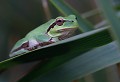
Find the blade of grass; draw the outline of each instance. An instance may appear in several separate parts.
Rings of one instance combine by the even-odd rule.
[[[73,54],[77,52],[82,53],[89,50],[94,48],[108,43],[112,41],[112,39],[108,31],[108,28],[102,28],[98,29],[85,33],[75,36],[59,42],[46,46],[40,49],[37,49],[28,53],[23,54],[10,58],[0,62],[0,69],[10,68],[11,67],[18,64],[27,62],[40,60],[45,58],[49,58],[57,56],[64,55],[71,53],[73,53]],[[64,45],[64,50],[63,48]],[[74,58],[74,55],[73,56]]]
[[[116,13],[112,6],[112,1],[110,0],[98,0],[98,3],[103,11],[103,12],[105,16],[108,20],[111,25],[112,25],[111,29],[111,33],[112,33],[114,38],[118,40],[119,44],[120,47],[120,21],[118,17],[117,18]]]
[[[87,20],[83,19],[76,10],[71,7],[69,6],[71,5],[69,5],[62,0],[49,0],[62,14],[66,16],[72,14],[76,15],[80,28],[80,29],[82,32],[86,32],[92,30],[93,30],[93,28],[94,26],[90,24]]]
[[[40,76],[32,81],[32,80],[29,82],[40,82],[38,81],[43,82],[71,82],[72,80],[81,78],[87,75],[102,69],[106,67],[110,66],[119,62],[120,62],[120,54],[117,44],[116,46],[116,42],[112,42],[112,43],[106,45],[95,49],[88,52],[73,59],[58,67],[52,71],[47,74],[44,75],[40,77]],[[22,81],[24,82],[27,80]]]
[[[64,52],[62,55],[55,57],[54,57],[47,62],[47,63],[42,66],[40,65],[41,66],[36,66],[38,67],[32,70],[34,71],[32,71],[25,77],[18,82],[23,82],[28,81],[28,82],[34,79],[39,76],[42,76],[52,70],[64,63],[70,60],[79,55],[80,55],[85,52],[96,47],[100,46],[102,42],[102,45],[106,39],[107,41],[108,36],[109,38],[110,39],[106,42],[111,41],[110,38],[106,33],[104,34],[105,29],[104,31],[102,30],[106,28],[102,28],[101,31],[100,33],[100,31],[97,33],[98,32],[94,33],[95,31],[91,31],[91,33],[90,32],[82,33],[87,36],[88,35],[90,36],[85,38],[81,38],[81,40],[78,40],[71,43],[67,43],[65,44],[69,44],[69,51],[67,52],[65,52],[67,49],[65,46],[66,45],[62,45],[60,46],[63,48],[63,46],[64,46],[64,50],[65,54]],[[63,49],[62,49],[59,49],[58,53],[57,51],[54,53],[52,53],[56,55],[59,54],[61,52],[62,52]],[[89,34],[93,33],[92,35]],[[97,28],[96,32],[98,30]],[[56,47],[55,51],[57,49]],[[107,37],[105,36],[107,35]],[[82,37],[82,34],[81,35]],[[93,37],[95,38],[92,38]]]

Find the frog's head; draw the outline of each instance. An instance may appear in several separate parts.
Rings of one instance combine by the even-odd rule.
[[[63,39],[70,37],[75,31],[78,27],[78,22],[77,24],[76,16],[74,15],[70,15],[67,17],[58,17],[55,19],[55,23],[54,21],[47,30],[47,34],[52,37],[58,37],[60,40]]]

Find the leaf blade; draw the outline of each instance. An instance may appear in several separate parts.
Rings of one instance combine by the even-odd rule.
[[[89,38],[82,40],[82,39],[81,37],[81,42],[79,39],[78,43],[76,41],[74,45],[74,43],[71,44],[70,42],[70,46],[68,46],[72,48],[68,50],[70,51],[66,53],[64,50],[65,53],[62,55],[61,55],[54,57],[51,59],[46,63],[42,66],[41,65],[36,68],[38,69],[33,69],[33,71],[29,73],[28,74],[28,75],[24,77],[24,78],[19,81],[19,82],[30,81],[34,79],[39,76],[42,76],[51,71],[62,64],[70,60],[71,60],[79,55],[83,55],[81,54],[89,50],[93,49],[92,47],[94,46],[94,48],[103,43],[100,42],[104,42],[100,40],[105,40],[105,36],[106,34],[100,32],[100,34],[104,34],[100,36],[99,37],[99,32],[98,35],[96,31],[96,33],[98,37],[95,37],[91,35],[91,36],[95,38],[93,39],[91,39],[91,38],[89,35],[90,32],[88,32],[88,35],[86,33],[83,33],[87,35],[84,36],[88,36],[89,36]],[[92,43],[97,43],[97,45],[92,45],[94,44]],[[81,44],[82,45],[77,44],[80,42]],[[56,50],[57,53],[53,53],[56,54],[60,51],[57,52]],[[106,28],[102,28],[100,29],[104,29]],[[62,51],[61,49],[60,53]],[[93,32],[92,30],[91,32]],[[94,36],[94,33],[93,34]],[[84,47],[81,47],[82,46]],[[65,50],[65,47],[64,48]]]
[[[109,66],[117,63],[120,62],[120,54],[118,46],[117,47],[116,42],[112,42],[112,43],[106,45],[95,49],[83,54],[84,55],[79,56],[68,62],[67,62],[64,64],[58,67],[52,71],[47,74],[32,81],[33,82],[40,82],[38,81],[45,82],[69,82],[75,79],[78,79],[84,77],[84,76],[99,70]],[[91,59],[86,59],[89,58]],[[91,62],[92,61],[94,62]]]
[[[85,49],[85,51],[89,49],[92,49],[96,47],[101,46],[108,43],[112,41],[112,39],[108,31],[108,28],[99,28],[101,29],[97,29],[90,32],[81,34],[77,36],[73,37],[70,38],[59,42],[54,44],[49,45],[45,47],[44,48],[29,52],[29,53],[19,55],[5,60],[0,62],[0,66],[2,70],[3,69],[7,68],[12,67],[12,63],[14,65],[27,62],[32,61],[36,61],[43,58],[47,57],[51,57],[58,56],[62,54],[67,53],[70,51],[72,52],[74,49],[80,47],[81,51],[82,54],[84,51]],[[68,47],[68,50],[64,50],[63,47],[63,46],[67,49]],[[92,42],[97,43],[93,45],[92,43],[94,43]],[[82,46],[78,46],[79,43]],[[88,47],[88,49],[85,48]],[[55,49],[56,51],[56,52],[54,51]],[[58,51],[61,50],[61,52]],[[72,48],[71,45],[73,46]],[[97,40],[98,38],[98,42]],[[71,44],[75,44],[73,45]]]
[[[72,14],[76,15],[78,22],[78,23],[80,27],[79,27],[82,32],[85,32],[93,30],[94,28],[92,27],[95,27],[86,20],[82,18],[76,10],[71,7],[69,6],[71,5],[69,5],[62,0],[50,0],[50,1],[57,9],[58,10],[64,15],[66,16]]]
[[[107,18],[109,23],[110,23],[112,27],[110,28],[112,29],[111,32],[112,36],[116,39],[118,40],[119,44],[120,47],[120,31],[119,33],[120,27],[120,21],[118,17],[117,18],[116,13],[112,6],[112,1],[108,0],[98,0],[100,6],[103,12],[105,17]]]

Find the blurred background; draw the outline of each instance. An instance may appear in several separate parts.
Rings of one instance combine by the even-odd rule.
[[[16,42],[18,40],[22,38],[30,31],[52,18],[55,18],[62,15],[62,13],[58,12],[58,10],[48,1],[50,0],[0,0],[0,61],[4,60],[8,58],[9,58],[9,53],[11,49]],[[67,3],[78,11],[80,15],[81,16],[86,19],[97,28],[99,28],[102,26],[107,24],[107,23],[104,19],[104,18],[101,14],[101,12],[97,4],[96,0],[65,0],[66,2]],[[7,71],[1,73],[0,78],[0,82],[17,82],[18,78],[19,79],[35,65],[37,64],[37,62],[33,62],[33,63],[16,66],[7,70]],[[107,81],[110,82],[118,82],[119,78],[119,74],[117,71],[119,68],[119,64],[107,68],[92,75],[89,75],[82,79],[78,81],[79,80],[72,81],[75,82],[106,82],[103,80],[105,79],[104,77],[100,78],[97,78],[101,75],[105,75],[107,74],[111,77],[115,77],[115,81]],[[112,0],[113,5],[114,7],[117,11],[117,15],[120,16],[120,11],[119,13],[120,7],[120,0]],[[93,76],[94,75],[96,75],[96,79],[99,79],[99,81],[94,81]],[[100,80],[100,79],[104,79],[101,81]],[[111,76],[109,75],[111,72]]]

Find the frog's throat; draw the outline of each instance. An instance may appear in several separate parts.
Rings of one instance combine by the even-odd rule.
[[[63,40],[68,38],[74,35],[74,34],[77,29],[78,28],[64,28],[66,29],[61,29],[59,30],[61,33],[60,37],[59,35],[58,38],[59,40]]]

